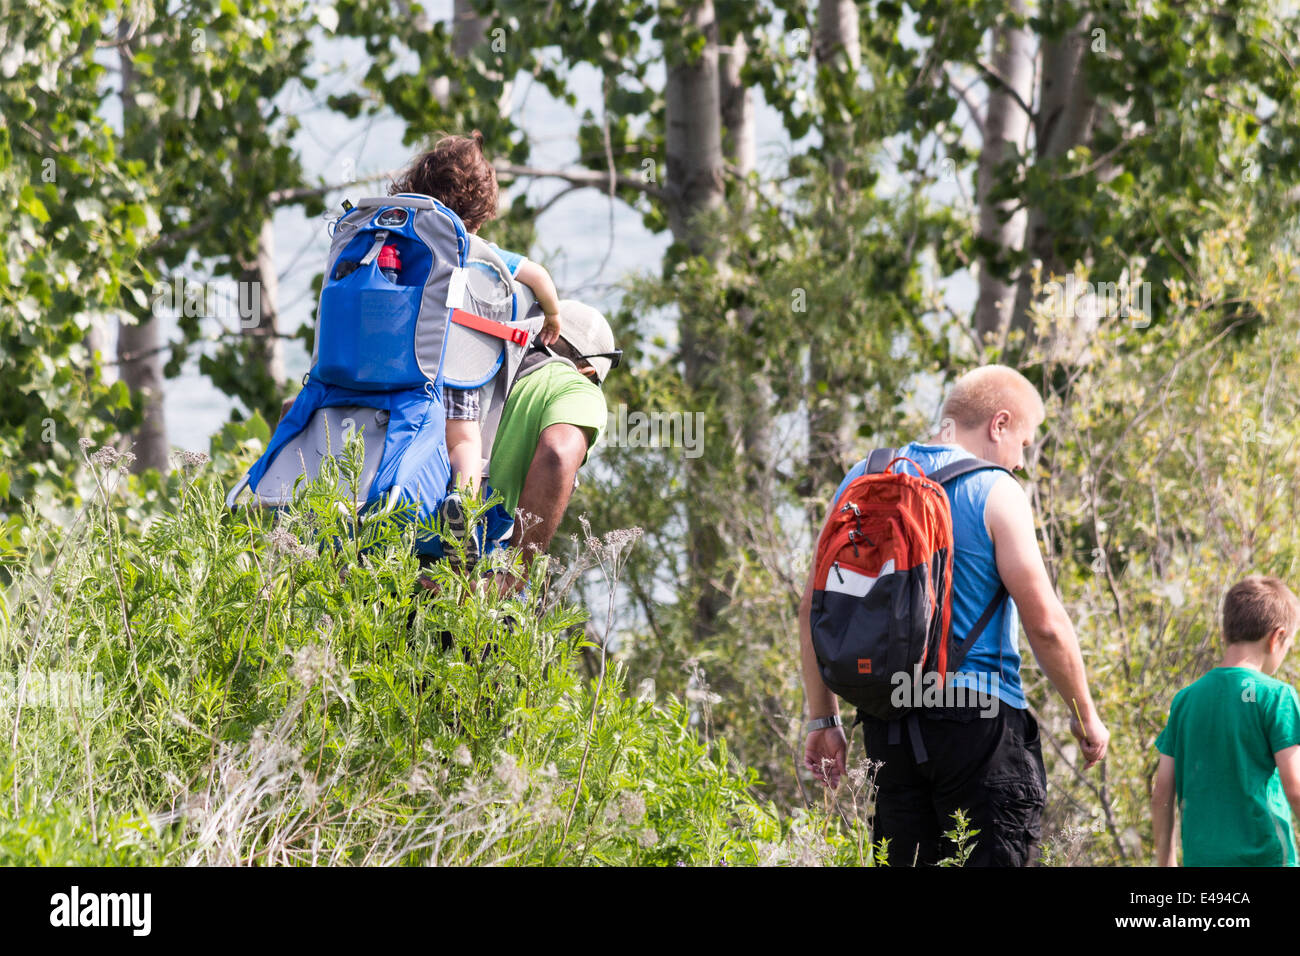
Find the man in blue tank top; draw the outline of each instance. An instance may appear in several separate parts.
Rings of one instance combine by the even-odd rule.
[[[988,469],[960,476],[947,485],[954,529],[952,635],[968,634],[1005,584],[1007,594],[953,677],[952,685],[970,688],[957,706],[923,707],[899,723],[863,717],[867,756],[884,762],[876,777],[877,795],[873,839],[889,839],[889,860],[893,865],[934,864],[955,850],[942,835],[953,826],[952,812],[963,809],[977,834],[967,865],[1018,866],[1031,862],[1039,838],[1047,787],[1037,723],[1028,710],[1020,678],[1019,627],[1022,623],[1038,662],[1071,713],[1071,728],[1090,768],[1104,757],[1110,736],[1094,707],[1074,629],[1052,586],[1038,547],[1030,503],[1019,482],[1003,471]],[[976,457],[1011,470],[1024,469],[1024,454],[1045,416],[1042,401],[1029,381],[1009,367],[989,365],[961,376],[944,403],[940,432],[927,442],[914,442],[898,450],[928,474],[962,458]],[[823,684],[811,642],[810,623],[814,584],[811,572],[800,609],[801,654],[811,729],[806,742],[805,765],[833,787],[843,773],[847,741],[838,714],[838,700]],[[832,498],[832,507],[851,481],[866,472],[866,460],[852,468]],[[970,699],[991,691],[997,697],[973,706]]]

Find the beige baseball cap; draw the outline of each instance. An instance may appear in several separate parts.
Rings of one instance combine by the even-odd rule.
[[[581,302],[566,299],[559,302],[559,313],[561,324],[560,336],[581,355],[587,356],[586,360],[596,371],[597,381],[603,383],[611,368],[617,364],[621,357],[621,352],[616,349],[613,332],[604,316],[597,310]]]

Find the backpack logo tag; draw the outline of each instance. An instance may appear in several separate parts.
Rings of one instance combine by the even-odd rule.
[[[859,674],[872,674],[872,660],[869,658],[857,658],[857,669]]]
[[[383,210],[374,220],[374,224],[381,227],[396,228],[405,226],[409,217],[408,211],[404,208],[391,208]]]
[[[449,309],[465,309],[465,296],[468,280],[468,274],[466,269],[454,266],[450,278],[445,307]]]

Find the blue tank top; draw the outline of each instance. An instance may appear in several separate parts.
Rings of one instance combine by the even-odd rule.
[[[989,492],[1005,473],[990,469],[962,476],[945,485],[950,500],[954,529],[954,554],[951,633],[957,638],[968,634],[996,593],[1000,582],[992,542],[984,523],[984,510]],[[1009,598],[999,608],[958,669],[952,683],[986,692],[991,689],[988,675],[998,674],[997,693],[1001,701],[1018,710],[1027,707],[1020,679],[1019,618],[1014,601]],[[930,445],[912,442],[896,452],[913,460],[928,474],[956,461],[976,456],[956,445]],[[850,470],[832,498],[837,501],[850,482],[867,471],[865,458]],[[917,470],[902,462],[897,467],[915,475]],[[981,681],[975,675],[985,675]]]

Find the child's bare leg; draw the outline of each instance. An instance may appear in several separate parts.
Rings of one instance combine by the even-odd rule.
[[[453,479],[453,488],[476,493],[480,484],[482,465],[482,443],[481,430],[478,422],[470,420],[449,420],[446,424],[447,444]]]
[[[462,496],[477,494],[480,482],[482,469],[482,439],[479,418],[478,390],[461,390],[448,387],[443,395],[446,418],[445,434],[452,479],[451,490],[442,504],[442,516],[451,535],[464,542],[465,559],[472,564],[478,559],[478,545],[475,535],[470,534],[468,515]]]

